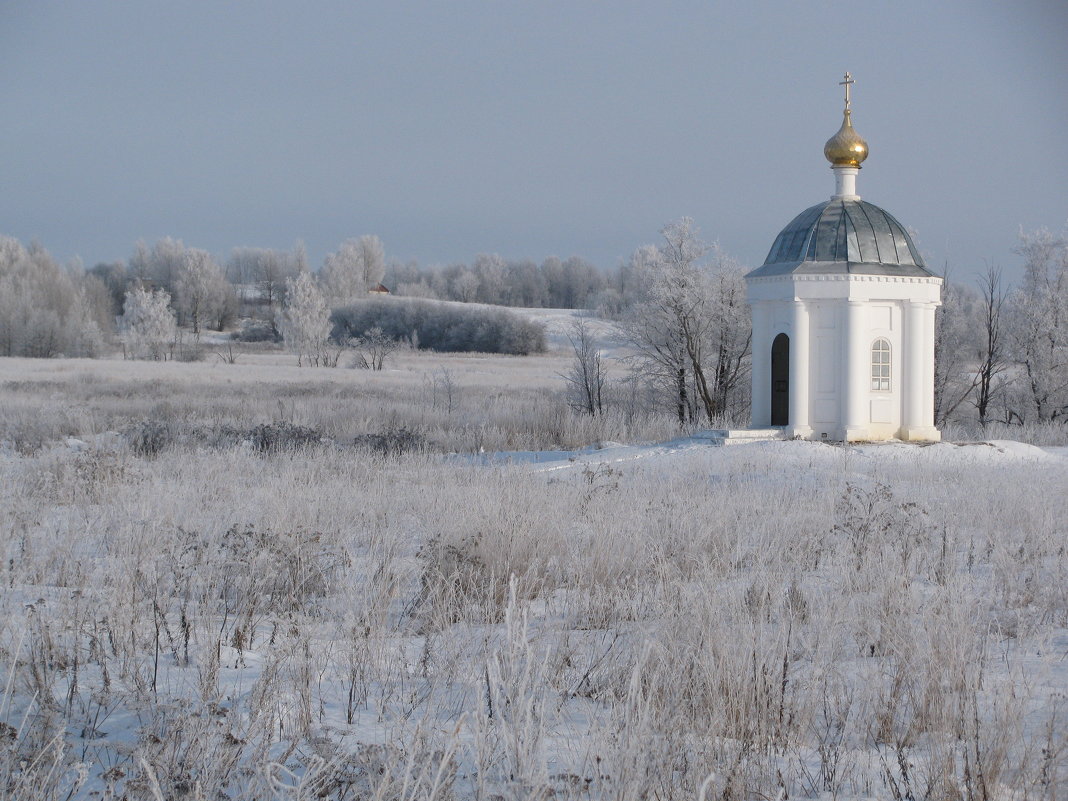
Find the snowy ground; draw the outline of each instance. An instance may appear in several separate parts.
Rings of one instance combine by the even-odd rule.
[[[8,681],[0,710],[0,780],[8,798],[696,798],[703,785],[708,798],[1061,798],[1067,792],[1065,698],[1068,676],[1068,571],[1065,487],[1068,451],[1008,443],[843,446],[776,441],[716,449],[698,439],[564,452],[528,451],[465,457],[373,457],[333,446],[288,453],[168,448],[148,459],[132,453],[122,435],[104,432],[0,459],[0,522],[5,550],[0,655]]]

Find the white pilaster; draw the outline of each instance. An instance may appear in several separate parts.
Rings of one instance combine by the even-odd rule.
[[[910,301],[905,304],[905,325],[904,360],[902,364],[903,396],[903,412],[901,438],[907,440],[937,440],[941,437],[934,425],[933,399],[934,379],[934,322],[935,304],[921,301]]]
[[[901,372],[903,385],[903,425],[906,431],[921,427],[923,423],[923,414],[922,410],[925,385],[923,370],[925,337],[922,304],[914,301],[904,303],[904,340],[902,368]]]
[[[925,386],[921,411],[924,425],[929,426],[930,434],[929,439],[940,440],[940,434],[935,427],[934,412],[934,388],[935,366],[934,362],[936,314],[937,304],[926,302],[923,306],[924,332],[925,341],[924,352],[924,367],[923,371]]]
[[[870,397],[870,348],[867,312],[864,301],[848,300],[847,304],[845,341],[846,359],[842,397],[844,410],[844,437],[846,441],[864,440],[870,438],[870,411],[868,401]]]
[[[804,301],[795,298],[792,304],[789,377],[789,414],[790,432],[792,436],[806,437],[811,434],[809,406],[810,392],[809,380],[810,370],[809,311]]]
[[[751,427],[770,427],[771,415],[771,343],[769,334],[771,311],[768,303],[756,302],[751,304],[752,328],[752,382],[751,405]]]

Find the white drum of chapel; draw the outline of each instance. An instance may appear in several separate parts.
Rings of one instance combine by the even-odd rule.
[[[849,89],[853,81],[847,72],[844,118],[840,129],[826,144],[824,152],[834,171],[836,192],[830,199],[802,212],[776,237],[764,265],[746,275],[748,301],[752,312],[752,426],[781,426],[789,436],[820,440],[857,441],[893,439],[937,441],[941,437],[933,422],[935,311],[940,302],[942,280],[929,271],[904,227],[892,215],[856,195],[856,177],[868,152],[867,144],[852,128]]]

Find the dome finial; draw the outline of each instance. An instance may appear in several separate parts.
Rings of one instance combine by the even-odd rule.
[[[859,136],[853,128],[851,118],[851,85],[856,82],[848,71],[839,85],[845,85],[845,104],[842,124],[838,132],[826,142],[824,150],[825,157],[831,162],[832,167],[851,167],[859,169],[860,165],[868,156],[868,146],[864,139]]]
[[[855,81],[847,70],[844,76],[844,80],[838,83],[845,86],[845,109],[848,113],[850,109],[850,87]]]

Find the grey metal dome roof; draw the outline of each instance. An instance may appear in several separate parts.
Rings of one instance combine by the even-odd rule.
[[[832,199],[805,210],[790,222],[780,233],[773,244],[763,266],[748,274],[754,277],[795,273],[839,273],[918,276],[931,276],[923,260],[905,229],[892,215],[875,205],[859,200]]]

